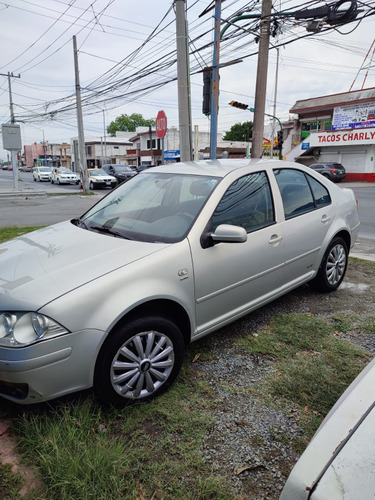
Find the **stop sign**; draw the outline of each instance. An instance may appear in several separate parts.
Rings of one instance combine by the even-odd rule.
[[[157,115],[156,122],[156,132],[158,137],[163,139],[165,135],[167,130],[167,119],[166,115],[164,111],[159,111]]]

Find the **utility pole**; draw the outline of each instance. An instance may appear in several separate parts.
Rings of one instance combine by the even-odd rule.
[[[262,7],[260,25],[260,32],[258,58],[254,108],[255,108],[254,117],[252,141],[251,156],[253,158],[261,158],[262,154],[264,122],[266,95],[268,64],[269,52],[270,26],[270,18],[272,6],[271,0],[263,0]]]
[[[277,54],[276,69],[275,80],[274,99],[273,112],[273,116],[276,117],[277,96],[278,77],[279,59],[279,48],[276,48]],[[271,159],[273,159],[274,140],[275,132],[275,128],[276,118],[273,118],[272,126],[271,145]]]
[[[211,88],[211,105],[210,142],[210,159],[216,159],[217,136],[218,124],[219,96],[219,72],[220,50],[220,33],[221,11],[221,0],[215,0],[215,18],[214,41],[213,62]]]
[[[191,120],[190,86],[189,75],[188,47],[187,24],[185,13],[185,6],[186,0],[175,0],[176,14],[176,35],[177,57],[178,96],[179,114],[179,132],[181,157],[181,161],[192,161],[192,143]]]
[[[81,98],[79,75],[78,61],[77,46],[76,37],[74,34],[73,38],[74,58],[75,75],[76,93],[77,119],[78,129],[79,155],[79,170],[84,194],[88,194],[89,190],[89,182],[87,168],[85,145],[82,111]]]
[[[7,74],[0,74],[2,76],[7,76],[8,80],[9,99],[10,107],[10,121],[13,125],[15,122],[14,110],[13,105],[11,85],[11,78],[20,78],[20,74],[17,76],[12,73],[8,72]],[[13,186],[15,190],[18,188],[18,171],[17,158],[17,154],[16,150],[11,149],[11,163],[13,171]]]

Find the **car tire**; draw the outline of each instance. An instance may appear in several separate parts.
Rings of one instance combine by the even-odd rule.
[[[95,189],[94,188],[94,185],[92,181],[90,181],[89,188],[91,190]]]
[[[34,182],[36,182],[36,178],[35,177],[33,178]]]
[[[310,283],[313,289],[319,292],[332,292],[338,288],[344,278],[346,272],[348,261],[348,250],[347,245],[341,237],[335,237],[331,242],[326,251],[323,258],[317,274],[315,278]]]
[[[59,186],[60,183],[60,180],[57,176],[56,182]]]
[[[74,183],[77,185],[78,185],[80,181],[79,180]]]
[[[119,327],[111,333],[104,343],[97,359],[94,376],[94,391],[96,396],[100,401],[120,407],[136,402],[147,402],[167,391],[175,380],[182,366],[185,348],[183,336],[175,324],[166,318],[155,316],[139,318]]]

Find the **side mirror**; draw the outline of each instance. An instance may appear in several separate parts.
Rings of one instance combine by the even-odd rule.
[[[242,243],[247,241],[247,232],[243,227],[232,225],[227,224],[223,224],[218,226],[214,232],[210,234],[211,237],[214,242],[225,242],[238,243]]]

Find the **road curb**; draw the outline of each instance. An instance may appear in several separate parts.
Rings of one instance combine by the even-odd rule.
[[[27,198],[42,197],[46,197],[48,192],[44,191],[0,191],[0,198]]]

